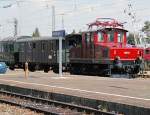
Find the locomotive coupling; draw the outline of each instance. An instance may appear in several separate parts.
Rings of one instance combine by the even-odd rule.
[[[141,56],[137,57],[137,58],[134,63],[134,71],[132,72],[137,73],[138,73],[142,70],[144,69],[143,62],[143,60]]]
[[[143,60],[141,56],[140,56],[136,58],[135,63],[136,64],[142,64]]]

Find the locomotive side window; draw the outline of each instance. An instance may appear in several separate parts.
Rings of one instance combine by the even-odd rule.
[[[113,42],[114,40],[114,33],[113,32],[109,32],[107,35],[108,35],[108,42]]]
[[[118,33],[118,42],[122,43],[123,41],[123,33],[121,32],[122,33]]]
[[[86,33],[85,36],[85,42],[86,44],[90,42],[90,33]]]
[[[100,32],[98,32],[98,42],[103,42],[104,40],[103,34]]]
[[[94,33],[91,33],[91,40],[89,41],[93,42],[94,40]]]
[[[91,34],[90,33],[86,33],[85,36],[85,42],[86,48],[89,43],[90,45],[91,39],[90,41],[91,37]]]

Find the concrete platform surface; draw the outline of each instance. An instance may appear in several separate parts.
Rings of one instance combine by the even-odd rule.
[[[53,73],[54,72],[45,73],[41,71],[30,73],[28,78],[25,78],[24,73],[24,71],[20,70],[17,70],[13,71],[9,71],[5,74],[0,74],[0,84],[4,84],[28,88],[41,90],[43,91],[47,91],[55,93],[59,93],[63,94],[76,96],[89,98],[91,99],[95,99],[113,102],[131,105],[141,107],[150,108],[150,78],[145,79],[141,78],[132,79],[118,78],[96,77],[98,76],[84,76],[70,75],[65,73],[64,72],[63,77],[59,77],[58,75]]]

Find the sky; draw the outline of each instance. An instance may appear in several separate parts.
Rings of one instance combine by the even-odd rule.
[[[38,27],[40,32],[41,36],[51,36],[52,30],[52,6],[55,6],[55,18],[56,22],[55,26],[55,30],[60,30],[65,29],[67,33],[71,33],[74,29],[76,32],[83,31],[84,31],[88,29],[87,24],[96,20],[96,18],[112,18],[116,19],[121,22],[128,22],[125,24],[125,28],[131,32],[136,31],[138,32],[142,27],[143,26],[145,21],[149,20],[150,22],[150,1],[148,0],[93,0],[0,0],[0,38],[2,38],[15,35],[14,34],[14,22],[13,24],[15,17],[18,21],[18,36],[25,35],[32,35],[32,34],[36,27]],[[129,12],[131,12],[134,16],[136,21],[132,24],[133,20],[134,19],[129,16]]]

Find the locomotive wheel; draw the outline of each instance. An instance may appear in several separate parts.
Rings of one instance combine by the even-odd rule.
[[[45,67],[44,70],[45,73],[48,73],[50,69],[49,67]]]
[[[77,75],[81,74],[81,67],[76,65],[73,65],[71,68],[70,73],[73,74],[77,74]]]

